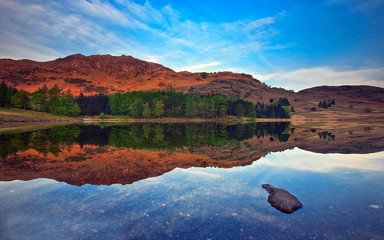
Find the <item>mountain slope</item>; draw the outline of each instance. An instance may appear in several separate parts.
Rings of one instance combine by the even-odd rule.
[[[20,89],[24,89],[28,91],[33,91],[45,84],[50,87],[56,84],[65,90],[70,89],[75,96],[82,92],[87,95],[98,93],[112,93],[120,91],[150,90],[155,89],[163,90],[168,89],[193,86],[201,84],[206,84],[216,79],[224,79],[228,80],[237,79],[256,81],[261,85],[261,83],[248,75],[225,72],[213,74],[182,72],[176,72],[159,64],[144,61],[128,56],[95,55],[86,57],[80,54],[76,54],[64,58],[60,58],[53,61],[45,62],[38,62],[27,60],[20,60],[0,59],[0,81],[4,81]]]
[[[46,62],[39,62],[28,60],[22,60],[0,59],[0,80],[5,82],[19,89],[34,91],[45,84],[50,87],[56,84],[64,90],[69,90],[76,95],[82,93],[88,95],[99,93],[113,93],[125,91],[164,90],[174,89],[188,93],[210,94],[219,93],[228,96],[239,97],[254,102],[270,103],[281,97],[286,97],[294,107],[297,113],[311,113],[311,108],[317,107],[315,112],[336,111],[363,113],[368,107],[374,112],[384,113],[384,88],[365,86],[348,86],[334,87],[324,86],[307,89],[297,93],[280,88],[271,88],[250,75],[229,72],[205,73],[176,72],[171,69],[158,64],[144,61],[128,56],[95,55],[89,56],[84,56],[80,54],[76,54]],[[337,104],[329,109],[318,108],[318,103],[328,99],[335,99]]]

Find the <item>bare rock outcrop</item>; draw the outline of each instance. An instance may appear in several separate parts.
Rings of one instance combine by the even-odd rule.
[[[285,213],[292,213],[297,210],[303,207],[303,204],[296,197],[286,190],[284,189],[278,188],[272,185],[268,184],[262,184],[262,188],[264,188],[269,194],[267,201],[275,208]]]

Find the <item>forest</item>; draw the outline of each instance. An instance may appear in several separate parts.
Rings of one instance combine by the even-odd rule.
[[[276,101],[272,101],[269,105],[262,103],[255,104],[238,98],[228,97],[219,94],[211,95],[187,94],[175,91],[143,91],[119,93],[107,95],[100,94],[89,96],[81,94],[77,97],[73,96],[70,91],[63,91],[56,85],[51,88],[44,86],[31,93],[13,88],[1,82],[0,87],[0,108],[13,107],[51,113],[59,115],[72,116],[96,116],[105,117],[109,115],[114,116],[124,116],[132,118],[160,118],[164,117],[181,118],[216,118],[224,116],[242,116],[262,118],[289,118],[290,114],[289,101],[285,98],[281,98]]]

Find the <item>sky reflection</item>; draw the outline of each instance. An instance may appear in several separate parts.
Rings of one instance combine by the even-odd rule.
[[[298,170],[308,171],[325,172],[323,173],[342,168],[360,170],[384,171],[384,152],[380,152],[365,154],[318,154],[296,148],[293,150],[288,150],[280,153],[268,155],[268,156],[260,160],[260,163],[272,166],[278,168],[286,168]]]
[[[299,238],[363,239],[367,238],[378,239],[384,235],[384,210],[379,206],[384,206],[383,167],[380,163],[384,158],[382,153],[363,155],[359,161],[358,155],[313,154],[296,148],[278,153],[272,153],[248,166],[228,169],[214,168],[201,168],[177,169],[155,178],[150,178],[127,185],[116,184],[108,186],[85,185],[78,187],[46,179],[38,179],[26,182],[22,181],[0,182],[0,234],[7,239],[41,239],[47,237],[59,239],[90,239],[94,238],[133,239],[207,239],[238,239],[261,238],[266,239]],[[305,207],[290,215],[284,214],[269,206],[266,200],[267,194],[261,187],[261,183],[269,183],[286,189],[298,197]],[[351,168],[346,164],[348,159],[352,161]],[[323,163],[321,167],[315,169],[316,163]]]

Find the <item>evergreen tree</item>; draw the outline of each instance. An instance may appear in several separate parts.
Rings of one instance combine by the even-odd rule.
[[[281,98],[278,100],[278,104],[282,106],[289,106],[290,104],[287,98]]]
[[[159,117],[163,117],[164,115],[164,104],[163,100],[160,99],[160,100],[155,99],[154,102],[154,106],[153,113],[154,117],[159,118]]]
[[[140,98],[136,98],[129,104],[128,108],[128,112],[129,116],[136,118],[140,117],[142,116],[142,112],[143,100]]]
[[[241,101],[239,101],[235,103],[235,116],[244,116],[245,114],[244,106],[243,105]]]
[[[326,101],[325,99],[322,103],[321,107],[323,108],[327,108],[328,106],[328,105]]]
[[[29,104],[30,102],[30,106],[33,110],[40,111],[46,111],[47,103],[47,86],[46,88],[45,84],[43,88],[40,88],[31,94],[31,98]]]
[[[12,96],[11,100],[11,104],[16,107],[26,109],[29,103],[29,96],[28,92],[27,92],[23,90],[20,90],[16,92],[15,95]]]
[[[3,108],[7,106],[8,105],[7,100],[7,96],[8,86],[4,83],[6,82],[2,82],[1,84],[0,82],[0,108]]]
[[[147,101],[145,104],[144,102],[142,115],[144,118],[148,118],[152,116],[151,113],[150,105]]]
[[[1,82],[3,83],[0,83],[0,108],[6,107],[10,107],[11,106],[11,102],[12,96],[16,94],[17,90],[6,85],[5,82]]]

